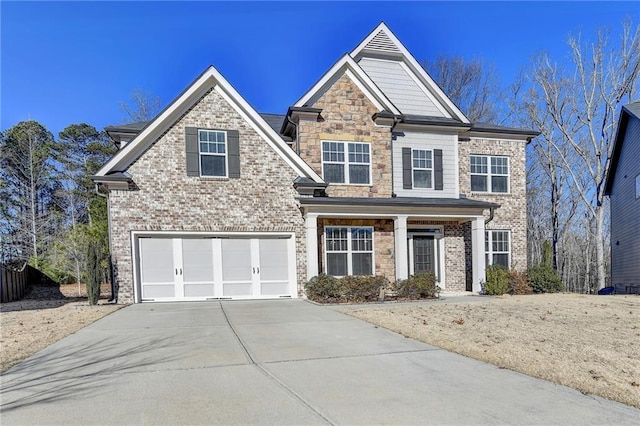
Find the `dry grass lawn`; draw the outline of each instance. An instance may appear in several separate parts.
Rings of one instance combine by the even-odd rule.
[[[105,305],[108,296],[101,297],[98,306],[89,306],[83,288],[79,296],[77,286],[73,285],[56,287],[33,287],[30,293],[22,300],[14,302],[0,304],[0,374],[14,365],[66,336],[71,334],[122,307],[122,305]]]
[[[597,395],[640,408],[640,296],[596,296],[565,294],[505,296],[479,302],[451,303],[427,302],[409,305],[374,305],[352,309],[345,309],[345,313],[426,343],[505,368],[574,388],[584,393]]]

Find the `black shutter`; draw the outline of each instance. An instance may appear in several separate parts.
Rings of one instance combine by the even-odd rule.
[[[403,180],[403,189],[412,189],[412,152],[411,148],[402,148],[402,158]]]
[[[240,164],[239,141],[239,132],[236,130],[227,130],[228,163],[229,168],[229,172],[228,174],[229,178],[240,178]]]
[[[186,164],[187,176],[196,176],[196,177],[200,175],[199,168],[199,150],[198,133],[198,129],[194,127],[185,127]]]
[[[443,190],[443,170],[442,153],[442,149],[436,149],[433,151],[434,155],[434,190]]]

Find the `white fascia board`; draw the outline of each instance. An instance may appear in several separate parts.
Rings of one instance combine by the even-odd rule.
[[[170,105],[157,116],[134,138],[129,142],[108,161],[96,174],[96,176],[104,176],[113,171],[125,171],[127,167],[135,161],[144,151],[149,143],[155,140],[154,136],[159,137],[162,132],[160,130],[176,121],[181,115],[182,111],[187,104],[190,106],[207,92],[215,82],[213,75],[214,67],[210,67]]]
[[[377,35],[380,30],[383,30],[390,40],[395,44],[402,54],[403,60],[408,66],[411,73],[417,76],[430,91],[432,91],[441,102],[436,102],[436,104],[444,103],[448,109],[452,112],[455,117],[464,123],[471,123],[468,119],[462,112],[446,95],[422,67],[408,50],[383,21],[350,53],[353,58],[357,57],[371,40]]]
[[[534,136],[528,135],[523,135],[503,133],[477,132],[470,131],[465,133],[462,133],[458,136],[463,137],[467,136],[471,139],[478,140],[496,139],[498,140],[512,142],[528,142],[535,137]]]
[[[97,172],[95,176],[104,176],[112,171],[123,171],[142,155],[149,145],[159,137],[212,88],[215,88],[254,129],[300,176],[306,176],[319,183],[323,182],[322,178],[307,164],[290,149],[280,137],[266,122],[226,80],[214,67],[212,65],[168,107],[162,112],[139,134],[131,141]]]
[[[387,110],[399,116],[400,112],[357,63],[353,59],[349,54],[345,54],[342,58],[331,67],[314,86],[303,95],[294,105],[296,107],[302,107],[326,88],[340,72],[344,72],[359,88],[380,111]]]
[[[440,218],[446,220],[468,220],[479,217],[483,217],[483,211],[489,209],[480,207],[454,208],[442,207],[402,206],[356,206],[350,205],[336,206],[335,204],[327,205],[304,205],[300,206],[308,213],[315,214],[320,218],[325,217],[337,218],[341,217],[350,218],[391,218],[403,215],[413,218],[429,218],[433,219]],[[428,208],[429,212],[425,213]]]

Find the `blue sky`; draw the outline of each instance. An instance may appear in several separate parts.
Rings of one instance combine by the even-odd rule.
[[[640,20],[640,7],[636,2],[229,2],[18,2],[0,1],[1,25],[1,130],[7,129],[22,120],[33,119],[39,121],[55,134],[71,123],[86,122],[99,128],[123,122],[124,116],[120,106],[134,89],[141,88],[158,96],[165,106],[209,65],[214,65],[259,112],[283,113],[343,54],[353,49],[380,21],[384,21],[419,61],[441,55],[459,55],[468,59],[479,58],[495,65],[503,84],[508,84],[537,51],[546,50],[559,60],[567,59],[566,37],[578,31],[590,36],[600,27],[608,27],[617,35],[623,18],[630,17],[636,25]]]

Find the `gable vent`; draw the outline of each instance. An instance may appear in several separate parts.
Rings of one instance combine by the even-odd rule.
[[[385,30],[380,30],[369,42],[365,47],[365,49],[384,52],[395,53],[399,53],[400,51],[396,45],[395,45],[384,31]]]

